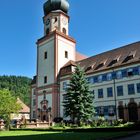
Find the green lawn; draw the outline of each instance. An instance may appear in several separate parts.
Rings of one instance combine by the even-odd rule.
[[[110,138],[115,136],[119,136],[126,135],[129,133],[127,132],[109,132],[111,133],[107,132],[91,132],[87,133],[87,132],[85,133],[81,132],[83,133],[76,132],[78,133],[70,132],[47,132],[31,131],[11,131],[3,132],[5,131],[1,132],[0,133],[0,140],[94,140],[98,138]]]

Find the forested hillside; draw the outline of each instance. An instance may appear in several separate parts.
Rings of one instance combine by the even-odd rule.
[[[29,100],[30,94],[30,87],[31,79],[27,77],[19,76],[7,76],[3,75],[5,76],[0,76],[0,89],[9,89],[11,91],[12,95],[20,98],[25,104],[29,105],[30,103],[30,98]]]

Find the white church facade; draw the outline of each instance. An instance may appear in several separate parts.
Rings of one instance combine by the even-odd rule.
[[[71,75],[76,65],[80,65],[83,70],[85,71],[87,80],[89,81],[91,90],[91,94],[94,94],[94,105],[97,113],[95,117],[103,116],[107,119],[123,119],[127,121],[135,121],[140,120],[140,42],[133,43],[119,48],[90,57],[87,57],[77,52],[76,51],[76,42],[73,38],[69,36],[69,18],[68,14],[69,4],[66,0],[59,0],[55,1],[49,0],[44,4],[44,15],[43,19],[44,27],[44,36],[37,41],[37,66],[36,75],[32,81],[31,90],[31,119],[38,119],[44,121],[48,121],[50,115],[53,119],[56,117],[63,117],[63,94],[65,94],[67,86],[70,80]]]

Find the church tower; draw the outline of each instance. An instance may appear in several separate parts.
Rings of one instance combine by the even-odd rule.
[[[46,120],[47,122],[48,116],[47,111],[49,110],[52,116],[52,118],[59,117],[60,113],[60,106],[59,77],[59,73],[61,68],[70,60],[75,61],[75,55],[76,57],[75,50],[75,40],[69,36],[69,18],[68,14],[69,4],[67,0],[47,0],[49,1],[45,2],[43,7],[44,9],[44,15],[43,19],[44,27],[44,36],[37,41],[37,68],[36,81],[32,86],[32,92],[31,97],[32,95],[31,114],[31,118],[33,118],[41,120]]]

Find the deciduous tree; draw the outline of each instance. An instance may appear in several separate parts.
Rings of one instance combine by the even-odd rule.
[[[10,125],[10,117],[11,113],[19,113],[17,112],[21,109],[21,105],[17,103],[17,99],[13,96],[11,95],[10,91],[9,91],[5,89],[4,90],[0,90],[0,115],[4,120],[6,123],[6,128],[9,129]]]

